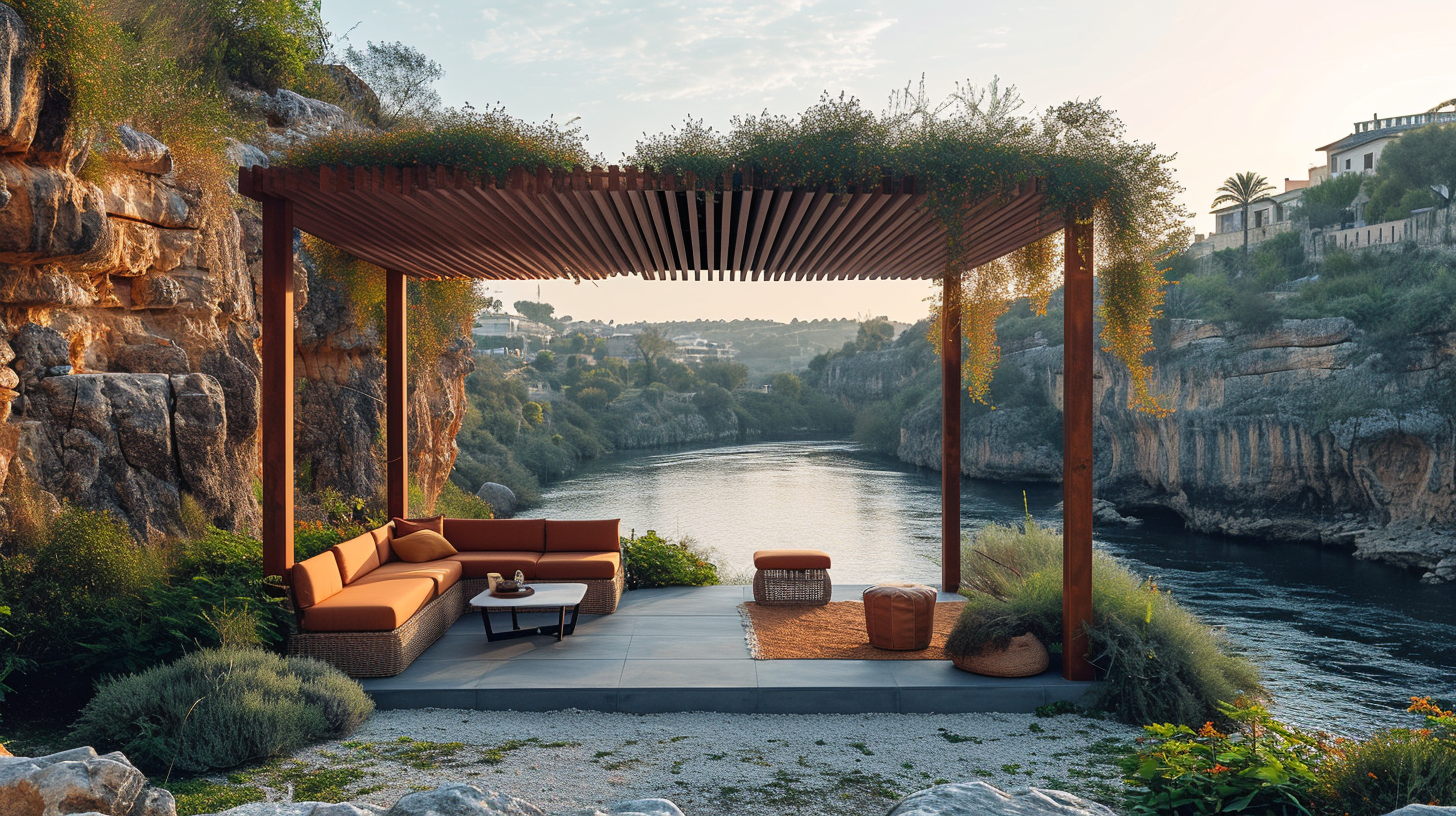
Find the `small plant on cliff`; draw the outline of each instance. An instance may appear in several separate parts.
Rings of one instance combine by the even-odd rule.
[[[1094,624],[1087,630],[1090,660],[1099,668],[1099,681],[1090,691],[1086,702],[1131,723],[1168,722],[1190,724],[1223,718],[1218,702],[1260,692],[1257,668],[1233,649],[1220,633],[1205,624],[1150,580],[1144,581],[1107,554],[1095,553],[1093,564]],[[981,531],[968,551],[966,605],[947,641],[947,651],[956,654],[976,654],[986,645],[1004,645],[1011,638],[1029,632],[1047,644],[1060,643],[1062,626],[1062,544],[1056,531],[1028,519],[1021,530],[993,524]]]
[[[142,768],[157,772],[183,771],[196,773],[232,768],[251,761],[283,755],[314,743],[351,734],[373,710],[373,703],[359,684],[328,664],[309,658],[285,658],[255,649],[210,649],[196,652],[167,665],[103,682],[76,722],[73,737],[80,743],[119,749]]]

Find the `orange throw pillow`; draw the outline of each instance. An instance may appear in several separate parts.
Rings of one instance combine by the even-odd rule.
[[[431,518],[411,519],[393,518],[394,527],[393,538],[397,539],[422,530],[430,530],[443,536],[443,522],[444,518],[443,514]]]
[[[393,552],[404,562],[418,563],[439,560],[457,554],[457,550],[440,534],[431,530],[421,530],[402,537],[395,538],[392,543]]]

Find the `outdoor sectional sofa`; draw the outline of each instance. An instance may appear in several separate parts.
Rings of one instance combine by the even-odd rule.
[[[393,551],[394,522],[334,546],[331,550],[293,565],[288,587],[297,619],[297,631],[289,639],[288,654],[322,658],[355,678],[398,675],[468,609],[469,600],[488,589],[487,575],[493,572],[509,577],[519,570],[533,583],[585,583],[588,589],[579,611],[588,614],[609,614],[615,611],[626,581],[618,534],[619,520],[570,521],[531,519],[485,520],[443,519],[443,535],[458,552],[441,560],[413,563],[400,560]]]

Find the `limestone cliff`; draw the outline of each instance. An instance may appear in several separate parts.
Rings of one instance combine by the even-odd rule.
[[[1127,409],[1127,370],[1099,355],[1096,386],[1096,491],[1123,511],[1157,507],[1172,510],[1198,531],[1281,540],[1311,541],[1353,548],[1356,555],[1421,570],[1429,581],[1456,580],[1456,432],[1451,415],[1453,377],[1456,373],[1456,333],[1442,330],[1411,338],[1398,363],[1372,348],[1355,325],[1342,317],[1287,321],[1260,333],[1202,321],[1173,320],[1162,350],[1154,354],[1156,389],[1172,398],[1175,413],[1159,419]],[[963,442],[963,472],[970,477],[1058,481],[1060,477],[1060,430],[1027,421],[1033,412],[1016,405],[966,418]],[[925,405],[905,417],[899,457],[932,468],[940,466],[939,406]],[[1062,348],[1054,346],[1007,354],[1002,365],[1013,365],[1040,387],[1053,407],[1060,405]]]
[[[178,532],[181,496],[190,494],[218,527],[255,532],[260,517],[252,486],[258,475],[259,323],[257,311],[260,233],[257,217],[246,207],[203,210],[201,192],[178,180],[168,146],[125,125],[96,135],[75,132],[64,100],[49,93],[23,23],[8,6],[0,5],[0,486],[22,469],[46,492],[88,508],[115,511],[142,537]],[[381,472],[374,450],[380,435],[382,367],[377,336],[341,322],[323,292],[310,301],[306,271],[299,268],[297,367],[309,383],[298,396],[298,452],[319,483],[351,495],[376,494]],[[411,449],[427,494],[438,490],[451,466],[469,358],[455,351],[416,377]],[[237,106],[266,124],[259,145],[232,143],[227,154],[240,166],[263,164],[288,144],[356,125],[341,108],[281,90],[271,94],[235,89]],[[105,152],[108,173],[99,184],[77,174],[92,150]]]

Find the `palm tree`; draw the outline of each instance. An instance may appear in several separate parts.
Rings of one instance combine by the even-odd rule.
[[[1224,205],[1235,204],[1242,206],[1243,238],[1244,254],[1248,254],[1249,234],[1249,209],[1251,204],[1266,197],[1268,192],[1273,192],[1276,188],[1261,175],[1251,171],[1237,174],[1226,179],[1217,191],[1219,195],[1214,200],[1212,206],[1216,208]]]

